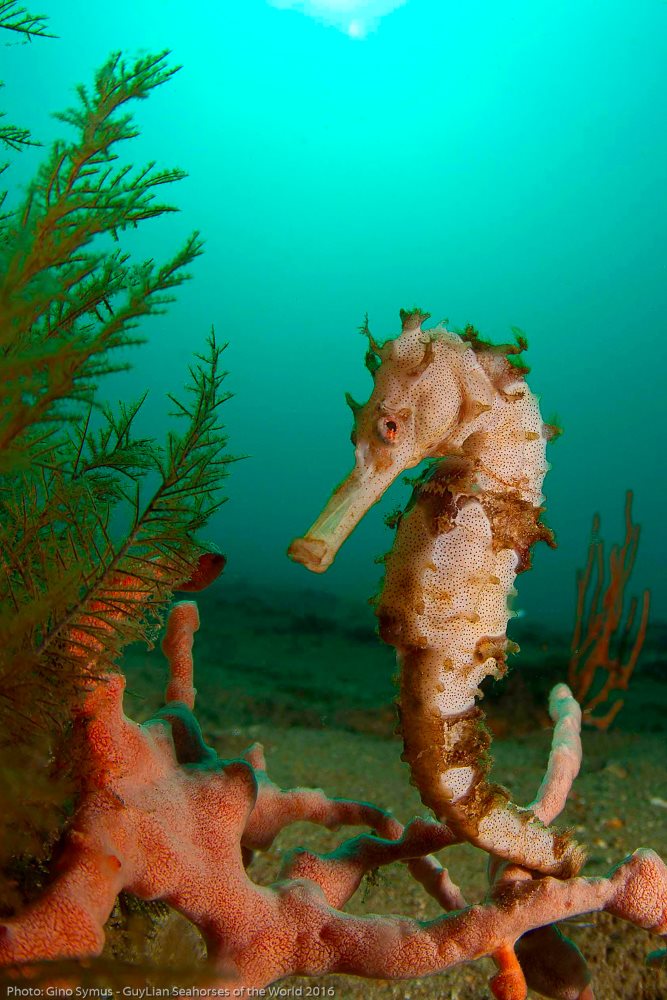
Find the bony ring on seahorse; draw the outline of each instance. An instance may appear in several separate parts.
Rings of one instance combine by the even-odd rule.
[[[325,572],[355,525],[400,474],[431,458],[397,524],[395,542],[385,561],[385,578],[376,608],[381,638],[396,647],[400,669],[400,715],[405,759],[425,805],[464,839],[493,854],[544,873],[566,877],[580,870],[586,854],[568,833],[542,824],[530,810],[517,807],[505,789],[488,781],[490,736],[476,701],[481,681],[488,675],[503,676],[508,652],[517,649],[505,636],[516,574],[530,567],[530,549],[538,539],[553,544],[551,533],[540,521],[546,445],[552,429],[543,424],[537,399],[525,383],[525,370],[517,356],[527,345],[521,337],[515,345],[494,346],[482,341],[471,326],[460,336],[441,327],[423,330],[428,313],[401,310],[402,334],[379,347],[364,325],[370,345],[365,359],[375,385],[365,406],[349,401],[354,413],[355,468],[334,493],[308,533],[291,544],[288,555],[314,572]]]

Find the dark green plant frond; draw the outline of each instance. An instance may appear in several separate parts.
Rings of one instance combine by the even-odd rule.
[[[78,106],[57,117],[75,130],[74,138],[55,143],[19,206],[0,217],[0,770],[42,772],[45,781],[38,794],[46,804],[51,764],[79,700],[92,681],[115,669],[123,646],[138,639],[150,643],[175,588],[190,578],[202,553],[212,548],[199,540],[199,533],[224,500],[221,489],[230,462],[220,409],[226,399],[220,347],[213,334],[193,365],[184,396],[172,396],[174,427],[162,444],[141,430],[144,398],[114,407],[98,398],[103,376],[128,367],[118,350],[140,343],[143,317],[163,314],[203,246],[195,232],[169,260],[134,259],[124,243],[124,231],[177,209],[158,195],[185,173],[151,164],[139,170],[118,160],[120,144],[139,134],[126,107],[130,101],[143,99],[175,73],[162,54],[127,63],[115,54],[97,74],[93,89],[78,88]],[[0,815],[5,800],[0,782]],[[0,16],[12,6],[0,3]]]
[[[52,38],[57,37],[46,32],[46,16],[31,14],[25,7],[21,7],[16,0],[0,0],[0,31],[4,30],[9,32],[11,37],[18,38],[24,42],[29,41],[34,37],[45,37]],[[30,130],[6,123],[0,123],[0,146],[19,152],[24,146],[36,146],[40,144],[31,138]],[[6,117],[5,112],[0,112],[0,118]],[[4,199],[4,195],[0,195],[0,206]],[[0,87],[4,86],[0,81]]]
[[[105,493],[105,482],[110,496],[119,497],[117,478],[112,472],[121,473],[134,482],[147,470],[155,467],[156,444],[152,438],[133,438],[133,424],[147,396],[147,392],[131,405],[119,400],[116,412],[108,403],[102,407],[103,425],[96,433],[89,433],[90,421],[93,411],[92,404],[84,422],[75,429],[79,444],[72,470],[73,477],[85,474],[90,482],[95,477],[97,494]]]
[[[18,450],[30,450],[36,442],[27,431],[39,424],[76,418],[89,405],[100,377],[119,368],[108,357],[111,350],[139,342],[134,330],[140,317],[161,312],[172,299],[172,291],[188,277],[186,268],[202,250],[197,234],[192,235],[171,261],[158,265],[153,261],[132,261],[126,252],[100,249],[100,240],[110,236],[116,241],[126,228],[177,209],[171,204],[155,200],[155,190],[184,177],[183,171],[158,169],[154,163],[138,171],[127,165],[116,165],[116,144],[138,134],[124,107],[129,100],[142,99],[174,74],[165,53],[127,65],[119,54],[111,57],[96,77],[93,94],[79,87],[80,106],[59,117],[77,128],[79,137],[72,143],[56,143],[18,210],[0,221],[0,387],[0,468],[15,464]]]
[[[134,99],[145,99],[152,90],[168,81],[181,67],[168,65],[169,51],[143,57],[129,67],[120,53],[114,53],[96,74],[93,93],[89,94],[87,88],[81,84],[77,89],[81,106],[57,113],[55,117],[80,129],[83,138],[94,133],[98,141],[105,140],[100,143],[99,152],[107,152],[110,146],[121,139],[133,138],[138,134],[130,115],[117,120],[111,117],[121,106]]]
[[[184,269],[201,251],[201,245],[195,233],[172,260],[158,267],[151,261],[133,269],[127,268],[127,258],[111,255],[90,262],[93,272],[77,280],[75,289],[56,288],[55,302],[49,297],[54,290],[41,285],[33,300],[26,297],[23,321],[14,325],[2,316],[2,284],[0,278],[0,473],[16,464],[16,452],[22,450],[29,454],[31,462],[40,461],[33,448],[42,438],[33,434],[38,425],[77,419],[82,405],[89,406],[101,377],[127,366],[113,364],[108,357],[109,351],[141,342],[131,334],[139,317],[160,313],[172,299],[171,291],[189,277]],[[68,281],[66,265],[58,274],[63,283]],[[77,262],[69,260],[69,265],[77,270]]]
[[[16,152],[25,146],[39,146],[40,144],[32,139],[29,131],[10,124],[4,124],[0,122],[0,143]],[[0,111],[0,118],[4,118],[5,114]]]
[[[19,5],[18,0],[0,0],[0,28],[19,35],[24,41],[28,41],[33,37],[57,37],[47,32],[46,27],[47,19],[45,15],[30,13],[26,8]]]
[[[220,369],[221,349],[211,333],[207,353],[192,370],[186,403],[172,397],[185,424],[182,434],[171,433],[163,451],[151,440],[133,437],[132,426],[143,400],[116,413],[105,408],[103,427],[92,434],[87,421],[52,457],[58,467],[43,471],[37,480],[29,473],[0,488],[0,552],[8,553],[0,565],[0,648],[5,651],[0,661],[0,692],[10,690],[17,660],[28,656],[39,669],[55,670],[66,661],[72,669],[67,672],[74,685],[110,668],[116,656],[127,642],[146,638],[146,630],[179,582],[186,580],[203,549],[195,535],[224,501],[219,492],[232,457],[225,452],[227,443],[219,418],[219,408],[231,395],[221,389],[226,373]],[[109,525],[115,508],[129,516],[129,525],[116,541]],[[158,474],[156,486],[150,491],[146,472]]]

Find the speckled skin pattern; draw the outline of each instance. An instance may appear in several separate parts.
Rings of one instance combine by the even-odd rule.
[[[406,761],[424,802],[461,837],[493,854],[547,874],[567,876],[579,871],[586,854],[566,833],[544,826],[531,810],[517,807],[503,788],[488,781],[490,737],[476,703],[484,677],[504,675],[507,654],[517,648],[506,638],[516,575],[530,566],[530,549],[538,539],[553,544],[550,531],[541,523],[543,478],[548,469],[545,452],[552,429],[543,424],[537,397],[527,388],[524,369],[515,357],[525,344],[493,346],[482,341],[471,326],[460,336],[441,327],[423,329],[427,313],[401,311],[402,334],[379,347],[370,336],[367,364],[374,378],[374,390],[365,406],[349,400],[354,412],[355,467],[305,536],[291,544],[290,556],[318,573],[326,569],[358,521],[400,474],[429,458],[429,465],[417,480],[407,509],[393,520],[397,526],[394,545],[385,559],[385,581],[375,607],[382,639],[396,647],[400,669],[400,721]]]

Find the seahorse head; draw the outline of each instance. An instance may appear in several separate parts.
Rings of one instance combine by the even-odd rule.
[[[399,336],[378,345],[365,327],[370,342],[365,361],[373,377],[374,388],[366,404],[358,404],[347,396],[354,415],[352,439],[355,449],[354,469],[335,491],[322,512],[305,536],[294,541],[288,551],[290,557],[315,572],[326,571],[341,545],[367,511],[401,473],[416,466],[426,457],[440,455],[457,448],[471,431],[470,419],[491,408],[493,389],[469,346],[457,335],[441,328],[425,331],[421,326],[430,316],[417,309],[401,312],[402,330]],[[464,438],[459,437],[462,424],[466,426]]]

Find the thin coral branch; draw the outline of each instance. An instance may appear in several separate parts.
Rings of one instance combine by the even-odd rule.
[[[618,697],[609,706],[606,712],[594,714],[599,707],[605,705],[614,692],[627,690],[646,636],[650,604],[650,593],[644,590],[639,621],[635,628],[637,601],[633,599],[623,622],[626,588],[632,573],[639,544],[640,528],[632,522],[632,491],[627,491],[625,507],[625,537],[622,545],[611,547],[607,574],[604,563],[604,544],[599,537],[600,518],[595,514],[586,567],[577,576],[577,599],[568,675],[568,682],[583,707],[584,721],[602,730],[607,729],[622,707],[623,699]]]

